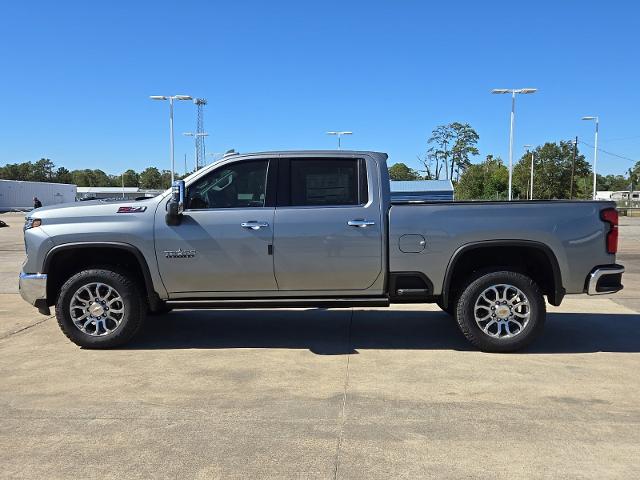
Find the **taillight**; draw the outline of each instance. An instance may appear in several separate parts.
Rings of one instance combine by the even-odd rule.
[[[603,221],[609,224],[609,230],[606,235],[606,243],[607,253],[612,254],[617,253],[618,243],[618,211],[614,208],[610,208],[608,209],[602,210],[600,216]]]

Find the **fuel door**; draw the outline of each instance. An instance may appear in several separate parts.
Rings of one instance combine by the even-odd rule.
[[[419,253],[423,251],[426,246],[426,242],[425,238],[421,235],[417,234],[404,234],[399,239],[399,248],[401,252],[406,253]]]

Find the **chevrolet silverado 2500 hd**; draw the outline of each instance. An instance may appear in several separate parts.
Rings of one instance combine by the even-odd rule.
[[[611,201],[558,201],[413,203],[391,202],[385,153],[351,151],[300,151],[226,155],[223,159],[174,184],[173,188],[154,198],[130,202],[87,202],[35,209],[25,220],[26,259],[19,279],[22,297],[46,315],[53,304],[61,329],[72,342],[87,348],[105,348],[124,344],[135,335],[147,315],[182,308],[355,307],[434,302],[456,319],[464,336],[479,348],[488,351],[512,351],[527,345],[541,332],[545,319],[545,301],[558,306],[566,293],[604,294],[620,291],[623,267],[614,263],[617,246],[617,213]]]

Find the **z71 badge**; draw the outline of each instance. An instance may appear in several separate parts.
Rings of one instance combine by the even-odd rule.
[[[196,256],[196,250],[185,250],[179,249],[177,250],[172,250],[164,251],[164,253],[166,258],[192,258]]]

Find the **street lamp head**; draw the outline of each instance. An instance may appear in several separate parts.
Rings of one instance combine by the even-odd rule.
[[[192,100],[193,98],[191,96],[185,95],[176,95],[173,97],[177,100]]]
[[[597,120],[598,117],[596,116],[586,116],[582,117],[582,120]]]
[[[517,92],[515,93],[526,94],[532,94],[536,92],[537,92],[537,88],[523,88],[515,91]]]
[[[529,149],[533,146],[529,144],[525,144],[527,145],[523,145],[524,148],[528,150]]]
[[[493,94],[504,94],[511,93],[511,90],[507,89],[492,89],[491,92]]]
[[[194,133],[190,132],[184,132],[183,135],[186,136],[194,136]]]
[[[167,97],[165,96],[150,96],[149,98],[153,100],[167,100]]]

